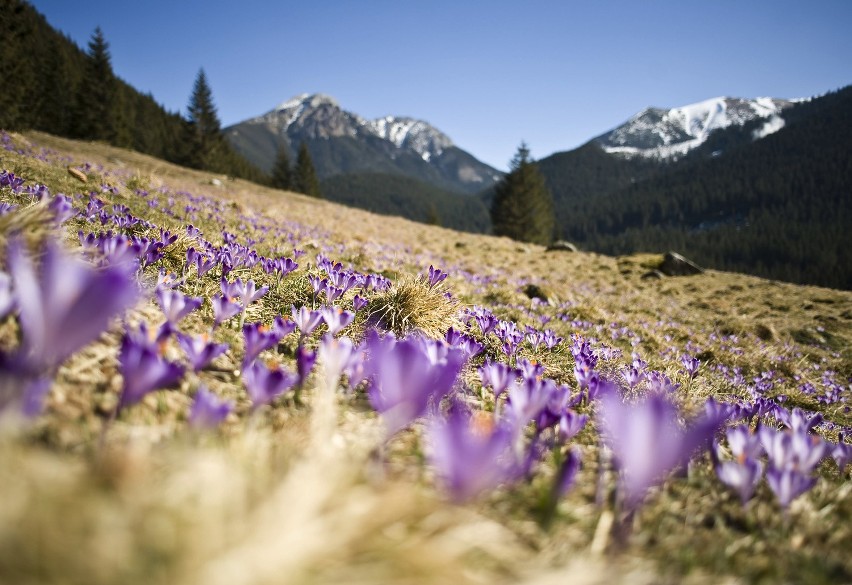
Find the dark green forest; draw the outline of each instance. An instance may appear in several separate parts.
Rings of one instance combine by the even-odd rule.
[[[400,216],[420,222],[433,224],[462,231],[485,233],[489,232],[491,223],[488,209],[479,198],[440,189],[432,185],[405,176],[379,173],[355,173],[331,177],[321,182],[321,190],[327,199],[346,205],[353,205],[379,214]]]
[[[114,74],[111,66],[107,41],[99,29],[95,31],[85,52],[69,38],[51,27],[44,17],[27,3],[20,0],[0,0],[0,80],[0,127],[9,130],[38,130],[65,137],[100,141],[134,150],[180,164],[258,181],[265,180],[265,175],[242,158],[222,139],[216,146],[214,156],[198,160],[193,124],[178,113],[168,112],[151,95],[140,92]]]
[[[846,236],[852,222],[852,86],[785,110],[785,129],[754,142],[751,134],[763,121],[715,132],[706,144],[675,164],[636,159],[628,160],[607,154],[592,142],[573,152],[556,154],[538,163],[556,199],[558,226],[562,236],[589,250],[613,255],[675,250],[708,267],[754,274],[774,279],[846,289],[852,288],[852,262]]]

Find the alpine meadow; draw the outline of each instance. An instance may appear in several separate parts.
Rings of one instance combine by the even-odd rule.
[[[0,486],[0,584],[501,584],[852,583],[852,276],[846,232],[850,223],[850,87],[808,98],[714,98],[674,108],[649,108],[572,150],[535,157],[522,139],[505,171],[479,160],[434,126],[410,115],[361,116],[324,94],[302,93],[259,115],[223,124],[213,55],[186,79],[185,113],[173,112],[117,76],[107,27],[94,29],[84,50],[23,0],[0,0]]]

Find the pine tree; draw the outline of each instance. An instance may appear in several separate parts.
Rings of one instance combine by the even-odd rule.
[[[294,187],[296,191],[313,197],[322,198],[318,178],[309,152],[306,144],[302,142],[299,149],[294,176]]]
[[[192,167],[211,170],[216,170],[220,165],[224,147],[224,141],[221,131],[220,123],[213,100],[212,91],[207,81],[203,68],[198,72],[188,106],[185,146],[187,150],[186,157],[186,164]]]
[[[76,112],[76,135],[84,139],[109,141],[113,138],[115,117],[114,106],[117,84],[112,69],[108,45],[101,29],[97,26],[88,45],[87,60],[82,83],[77,97]]]
[[[491,212],[494,235],[507,236],[516,240],[547,245],[553,240],[555,224],[553,199],[540,172],[530,156],[529,148],[523,141],[510,164],[510,171],[496,186]]]
[[[292,169],[286,147],[283,145],[279,147],[274,165],[272,170],[271,183],[273,187],[284,190],[292,190],[294,187],[294,178]]]

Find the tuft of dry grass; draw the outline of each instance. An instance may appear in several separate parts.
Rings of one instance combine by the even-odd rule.
[[[418,331],[432,338],[442,338],[449,327],[460,326],[457,315],[459,308],[458,301],[446,295],[443,286],[430,287],[428,282],[421,276],[413,277],[407,276],[393,284],[390,289],[371,300],[366,310],[368,323],[402,336],[409,332]]]

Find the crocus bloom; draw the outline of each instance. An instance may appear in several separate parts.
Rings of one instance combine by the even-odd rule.
[[[278,337],[282,338],[294,331],[296,327],[295,323],[291,320],[278,315],[273,321],[273,329]]]
[[[367,358],[365,364],[366,377],[372,378],[368,396],[372,407],[383,416],[389,436],[394,434],[425,413],[430,403],[439,399],[450,392],[464,362],[464,354],[456,349],[449,349],[444,359],[436,363],[425,352],[422,344],[415,339],[397,340],[390,336],[380,337],[373,331],[366,341]]]
[[[570,409],[565,409],[560,417],[558,429],[560,439],[564,441],[568,441],[579,433],[585,426],[589,417],[584,414],[580,414]]]
[[[472,415],[460,409],[452,409],[446,418],[440,417],[433,418],[428,427],[428,440],[431,447],[430,460],[449,495],[457,503],[471,500],[485,491],[517,478],[522,471],[522,467],[515,457],[512,447],[513,439],[511,431],[503,426],[495,426],[491,417],[482,412]]]
[[[162,308],[167,321],[170,325],[175,325],[190,313],[199,307],[202,303],[203,299],[199,297],[189,297],[174,289],[160,288],[156,292],[157,298]]]
[[[355,312],[359,311],[365,307],[366,307],[369,301],[365,298],[361,297],[362,296],[356,294],[353,298],[352,303],[353,301],[353,308]]]
[[[734,457],[734,461],[722,461],[717,465],[716,470],[719,479],[738,493],[744,506],[752,496],[762,475],[763,465],[759,458],[763,451],[758,437],[750,432],[747,427],[741,425],[727,429],[727,437],[729,446]]]
[[[448,274],[439,269],[435,268],[430,264],[428,276],[428,281],[430,290],[447,278]]]
[[[0,271],[0,320],[11,312],[15,305],[14,294],[13,294],[11,277],[7,273]]]
[[[622,475],[622,485],[626,506],[633,508],[639,505],[649,488],[663,481],[668,472],[686,463],[694,453],[711,439],[722,420],[706,416],[684,431],[677,424],[678,410],[663,396],[654,393],[635,405],[623,402],[616,392],[608,392],[601,397],[601,411],[600,422],[604,439],[613,451]]]
[[[493,362],[487,361],[479,370],[480,378],[483,386],[490,386],[496,398],[505,391],[517,378],[519,374],[518,371],[501,362]]]
[[[792,501],[800,495],[811,489],[816,484],[816,478],[810,476],[790,467],[778,468],[770,466],[766,473],[767,483],[778,499],[779,503],[783,508],[787,508]]]
[[[172,386],[178,382],[183,375],[183,368],[177,364],[166,361],[159,353],[156,347],[148,343],[138,341],[138,336],[128,334],[123,337],[119,355],[119,370],[123,377],[123,387],[118,408],[125,408],[134,404],[142,399],[148,393],[155,390]]]
[[[690,379],[694,379],[696,376],[700,366],[700,360],[692,356],[688,355],[683,355],[680,360],[685,369],[686,372]]]
[[[334,335],[353,321],[355,314],[349,311],[345,311],[338,307],[330,306],[332,307],[323,307],[321,310],[322,317],[328,328],[328,333]]]
[[[345,370],[349,368],[353,361],[359,358],[360,354],[350,339],[346,337],[342,337],[338,339],[330,335],[325,335],[322,339],[319,347],[317,351],[319,358],[331,378],[337,379]]]
[[[210,342],[205,334],[198,337],[177,333],[177,339],[179,344],[186,354],[194,371],[198,372],[210,364],[213,359],[226,352],[229,347],[227,343],[220,343]]]
[[[294,305],[292,308],[292,318],[303,336],[309,335],[322,321],[322,313],[319,311],[313,311],[304,306],[297,309]]]
[[[208,390],[205,386],[200,386],[196,393],[195,398],[190,410],[188,421],[191,426],[199,428],[212,428],[217,426],[223,422],[233,409],[234,405],[233,401],[227,400],[222,400]]]
[[[280,341],[280,337],[274,329],[260,323],[251,323],[243,326],[243,333],[245,345],[245,351],[242,364],[244,368],[258,357],[262,351],[266,350],[275,346]]]
[[[296,359],[298,382],[300,388],[303,386],[305,381],[312,370],[315,363],[317,354],[316,351],[310,351],[300,344],[296,351]]]
[[[253,403],[253,409],[268,403],[294,386],[299,378],[296,374],[276,367],[271,368],[259,362],[255,361],[243,371],[242,376],[243,382]]]
[[[138,287],[128,271],[119,267],[108,267],[102,270],[97,270],[65,254],[56,242],[48,241],[38,274],[18,241],[12,239],[9,243],[9,271],[13,279],[23,338],[21,354],[30,366],[40,369],[48,369],[58,366],[65,358],[95,339],[106,329],[111,319],[135,303],[139,296]]]
[[[233,301],[226,295],[216,295],[210,298],[214,315],[214,328],[220,324],[232,318],[241,312],[241,308],[239,304]]]

